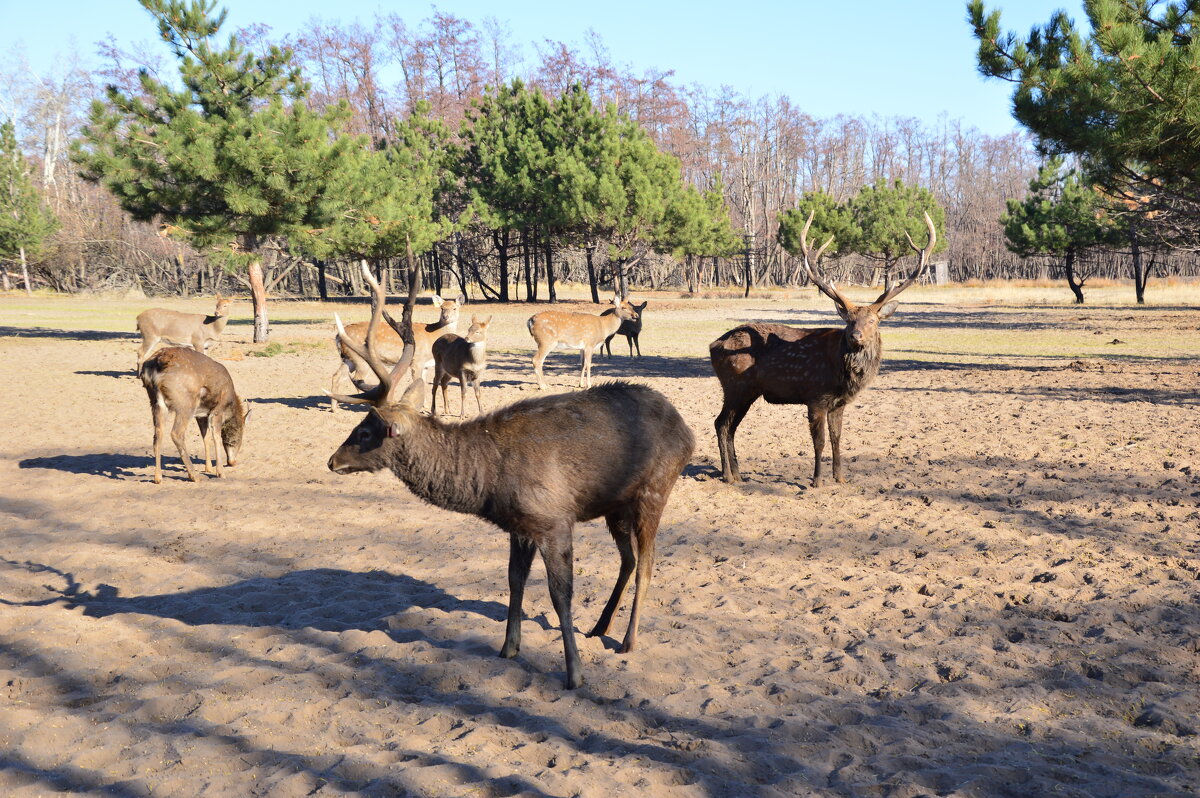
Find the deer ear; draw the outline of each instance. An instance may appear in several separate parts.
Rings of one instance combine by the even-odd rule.
[[[424,403],[425,384],[423,380],[418,378],[411,383],[405,391],[400,400],[400,404],[404,405],[417,410],[420,410]]]
[[[894,300],[887,303],[881,307],[878,313],[878,317],[882,320],[887,318],[894,313],[898,306],[898,300]]]
[[[440,296],[436,294],[432,296],[432,302],[434,306],[439,308],[443,305],[443,301]]]
[[[481,325],[485,327],[489,326],[493,318],[493,315],[489,315],[486,320]]]
[[[456,298],[456,302],[460,305],[464,305],[468,302],[465,294],[461,294]]]
[[[639,308],[639,312],[642,311],[648,306],[649,302],[648,300],[647,300],[643,302]]]

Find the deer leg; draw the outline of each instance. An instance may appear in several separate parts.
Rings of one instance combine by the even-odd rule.
[[[481,401],[480,386],[481,378],[479,374],[476,374],[473,381],[473,385],[475,396],[477,403],[477,415],[482,415],[484,411],[483,410]]]
[[[176,408],[174,422],[172,426],[171,437],[176,446],[191,482],[199,482],[186,446],[186,435],[188,423],[195,413],[195,405],[187,408]]]
[[[440,385],[442,389],[443,406],[447,406],[445,386],[442,383],[442,373],[439,371],[435,371],[434,381],[432,385],[431,396],[431,413],[436,417],[440,416],[437,404],[437,396]]]
[[[829,424],[829,437],[832,453],[832,469],[835,482],[840,483],[845,482],[840,451],[840,444],[843,414],[845,407],[841,406],[830,411],[828,416]]]
[[[212,473],[212,469],[210,466],[210,448],[209,431],[211,426],[209,417],[197,417],[196,420],[201,436],[204,448],[204,466],[203,471],[206,473]],[[220,464],[218,451],[217,462],[217,469],[219,474]]]
[[[639,335],[635,335],[630,338],[631,344],[631,358],[633,355],[633,346],[636,345],[637,351],[637,357],[641,357]]]
[[[732,397],[726,394],[722,409],[715,422],[719,450],[722,464],[723,480],[730,483],[736,483],[742,481],[738,464],[734,440],[736,430],[757,397],[752,397],[748,402],[740,397]]]
[[[546,569],[551,600],[559,619],[566,663],[566,687],[571,690],[583,685],[582,663],[577,650],[571,608],[573,588],[573,556],[571,524],[567,523],[548,531],[539,546]]]
[[[620,570],[614,589],[597,622],[587,636],[594,637],[606,634],[610,628],[612,617],[619,605],[621,598],[635,567],[635,560],[632,543],[634,528],[629,520],[619,515],[607,515],[606,521],[620,553]]]
[[[591,348],[585,347],[582,352],[583,357],[580,384],[580,388],[590,388],[591,384],[590,371],[591,373],[592,352]]]
[[[339,363],[338,369],[334,372],[331,383],[330,393],[335,394],[339,393],[339,387],[341,380],[341,376],[343,372],[350,378],[350,372],[348,364],[344,360]],[[332,395],[330,398],[331,412],[338,413],[338,402]]]
[[[539,346],[535,353],[533,360],[533,367],[539,391],[545,389],[543,374],[543,364],[549,350]]]
[[[162,440],[165,434],[168,413],[165,407],[160,406],[157,397],[151,400],[152,416],[154,427],[154,454],[155,464],[153,478],[153,482],[157,484],[162,482],[161,460]]]
[[[505,638],[500,654],[502,658],[513,658],[520,650],[523,595],[526,583],[536,549],[533,542],[510,533],[510,556],[508,570],[510,597]]]
[[[465,394],[467,386],[467,375],[465,371],[460,373],[459,377],[460,387],[460,417],[465,419],[466,415]]]
[[[210,424],[210,432],[212,440],[215,469],[217,478],[223,478],[221,459],[223,447],[218,440],[218,436],[224,425],[224,416],[220,414],[214,414],[209,416]],[[206,455],[208,445],[206,439]],[[228,452],[226,451],[226,457],[228,460]]]
[[[808,412],[810,433],[812,438],[814,450],[814,469],[812,481],[813,487],[818,487],[822,485],[821,463],[826,427],[827,410],[813,406],[809,406]]]
[[[611,341],[615,336],[615,332],[614,335],[607,337],[604,342],[604,347],[606,351],[606,357],[611,358],[612,355],[611,350]]]
[[[638,548],[634,597],[626,636],[619,653],[628,653],[635,649],[642,605],[648,594],[655,555],[655,541],[662,510],[673,479],[661,493],[662,497],[654,506],[644,501],[639,508],[633,527],[637,536]]]

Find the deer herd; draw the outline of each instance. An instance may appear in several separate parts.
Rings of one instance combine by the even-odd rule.
[[[621,652],[633,651],[654,561],[656,536],[663,508],[694,450],[694,435],[670,400],[648,387],[621,381],[591,386],[592,353],[621,333],[641,356],[639,339],[647,303],[635,305],[617,296],[601,315],[553,310],[536,313],[526,324],[535,344],[533,369],[539,391],[545,388],[542,365],[552,349],[581,350],[580,390],[526,399],[485,413],[479,387],[487,369],[487,332],[493,318],[473,316],[465,336],[457,333],[463,298],[433,301],[440,314],[436,323],[418,324],[412,320],[420,270],[410,268],[409,290],[400,323],[385,312],[386,295],[364,262],[363,275],[374,296],[370,321],[346,326],[336,317],[335,346],[342,361],[328,391],[334,412],[340,403],[369,405],[368,410],[327,463],[335,474],[390,470],[416,495],[435,506],[478,516],[508,532],[510,601],[501,657],[514,657],[520,648],[523,592],[535,553],[545,562],[551,599],[561,628],[569,689],[584,683],[572,618],[573,530],[576,523],[603,517],[618,549],[620,564],[614,588],[589,636],[606,635],[631,576],[635,576],[632,607]],[[896,311],[896,297],[921,277],[936,241],[935,226],[926,214],[927,244],[919,248],[909,239],[918,261],[908,277],[865,306],[850,302],[818,269],[832,237],[813,252],[809,238],[812,215],[801,233],[801,262],[813,284],[834,303],[844,328],[803,329],[772,323],[743,324],[710,343],[709,357],[724,397],[714,425],[724,481],[741,481],[733,436],[754,401],[806,405],[814,450],[813,486],[822,485],[822,450],[828,432],[834,481],[844,481],[840,444],[842,416],[847,404],[877,376],[881,360],[880,322]],[[227,369],[203,353],[218,339],[227,322],[230,299],[218,296],[213,316],[151,308],[136,318],[142,339],[136,367],[149,399],[154,423],[154,482],[161,482],[161,440],[171,415],[171,436],[191,481],[199,480],[186,447],[186,428],[194,417],[203,440],[207,473],[211,438],[216,477],[222,476],[221,451],[233,467],[241,445],[249,406],[237,394]],[[444,422],[449,382],[460,382],[459,423]],[[467,383],[475,393],[475,416],[467,418]],[[358,393],[338,392],[344,372]],[[431,376],[431,413],[425,413],[427,377]],[[175,345],[147,355],[159,340]],[[412,378],[401,391],[404,373]]]

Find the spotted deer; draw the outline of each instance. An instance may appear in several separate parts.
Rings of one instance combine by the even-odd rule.
[[[433,366],[432,344],[443,335],[456,333],[459,314],[464,297],[446,300],[435,294],[432,298],[434,306],[440,310],[439,320],[428,324],[414,324],[413,331],[418,346],[411,372],[413,380],[424,375],[425,370]],[[331,396],[337,394],[343,373],[347,375],[358,390],[365,390],[369,383],[364,379],[369,372],[368,366],[344,342],[348,336],[361,346],[368,328],[368,322],[359,322],[343,326],[336,314],[334,319],[339,328],[334,340],[341,362],[333,376],[330,391]],[[378,355],[383,362],[390,364],[398,363],[403,351],[403,342],[391,327],[385,325],[376,330],[375,347]],[[331,399],[331,410],[336,412],[339,406],[335,399]]]
[[[481,321],[473,315],[466,336],[445,335],[433,342],[434,378],[432,393],[432,413],[439,415],[437,407],[437,391],[441,388],[443,406],[448,409],[447,386],[451,379],[458,379],[460,386],[460,416],[465,417],[465,393],[468,381],[472,383],[477,404],[477,415],[483,412],[480,394],[480,383],[486,368],[486,335],[493,316]]]
[[[723,404],[715,425],[724,481],[741,482],[734,442],[736,429],[754,402],[760,397],[773,404],[806,404],[815,458],[812,485],[822,485],[822,453],[827,422],[832,454],[833,478],[838,482],[844,482],[840,445],[842,418],[846,405],[877,376],[881,361],[880,321],[889,317],[899,305],[895,298],[919,278],[936,243],[936,230],[928,214],[924,215],[929,237],[926,247],[918,249],[909,237],[909,244],[917,254],[917,265],[907,279],[885,291],[871,304],[858,305],[850,301],[819,273],[820,260],[832,236],[812,255],[807,235],[814,216],[810,213],[801,235],[802,263],[814,285],[834,302],[835,308],[847,325],[843,328],[800,329],[780,324],[756,323],[734,328],[710,344],[710,361],[723,390]]]
[[[533,367],[539,389],[544,389],[543,364],[548,353],[555,349],[578,349],[582,351],[582,361],[580,387],[591,387],[591,368],[593,352],[608,338],[615,334],[623,322],[636,322],[637,312],[629,302],[614,296],[611,308],[601,315],[553,310],[537,313],[528,320],[527,327],[536,344]]]
[[[410,299],[399,325],[406,352],[390,371],[374,350],[377,337],[367,334],[365,346],[347,343],[376,373],[380,384],[357,395],[337,397],[342,401],[371,404],[367,414],[330,458],[327,466],[337,474],[390,470],[419,497],[436,506],[484,518],[510,534],[508,574],[510,600],[501,657],[513,658],[520,649],[523,594],[535,552],[545,563],[552,603],[559,620],[566,662],[566,687],[575,689],[584,682],[572,621],[573,563],[573,527],[578,522],[604,516],[621,558],[616,585],[589,636],[606,635],[630,577],[636,569],[635,590],[622,652],[634,651],[653,566],[656,533],[664,506],[693,449],[694,436],[668,399],[647,387],[617,382],[584,391],[531,398],[455,425],[419,412],[424,386],[419,380],[398,396],[399,375],[409,367],[413,354]],[[378,327],[385,297],[370,273],[364,274],[378,296],[369,326]],[[410,271],[410,298],[420,277],[416,269]]]
[[[618,334],[626,337],[629,347],[630,357],[633,357],[635,345],[637,349],[637,357],[641,357],[639,337],[644,321],[644,314],[649,300],[643,302],[640,306],[634,303],[630,303],[636,313],[636,319],[623,321],[615,333],[606,338],[604,344],[606,352],[606,356],[611,357],[611,341]],[[605,309],[601,315],[615,314],[615,308]]]
[[[189,478],[194,482],[199,481],[185,443],[188,423],[195,417],[204,445],[204,473],[210,473],[210,429],[212,433],[216,477],[222,477],[221,449],[216,446],[216,434],[219,429],[227,464],[231,467],[235,465],[243,441],[245,422],[249,412],[245,403],[237,396],[232,379],[223,365],[201,353],[188,348],[171,347],[161,349],[141,364],[139,375],[149,398],[154,426],[154,483],[162,483],[161,458],[162,442],[168,419],[174,415],[170,436],[179,453]]]
[[[149,351],[161,341],[180,346],[189,346],[203,354],[221,335],[228,321],[230,306],[233,299],[217,294],[214,313],[210,315],[199,313],[185,313],[169,309],[157,308],[148,309],[139,314],[136,321],[137,329],[142,339],[137,358],[137,367],[139,371]]]

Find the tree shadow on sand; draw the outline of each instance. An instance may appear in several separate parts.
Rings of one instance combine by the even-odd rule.
[[[21,337],[84,341],[129,340],[135,340],[140,337],[136,332],[107,331],[79,329],[73,330],[52,328],[34,327],[0,326],[0,337]]]

